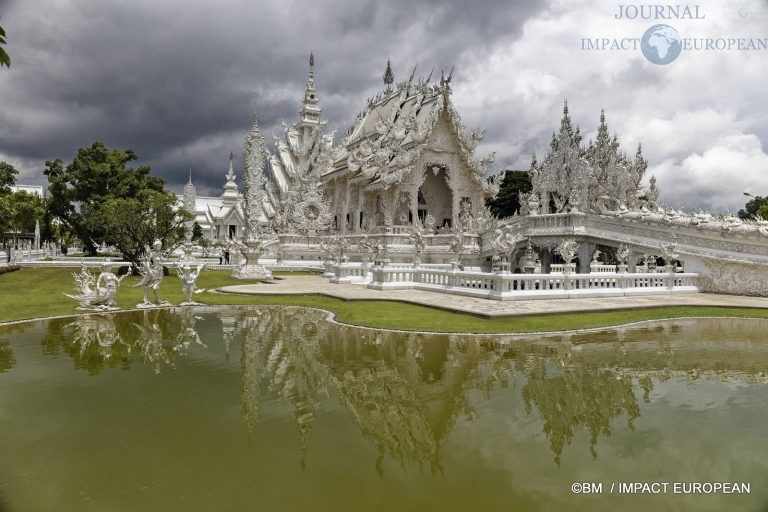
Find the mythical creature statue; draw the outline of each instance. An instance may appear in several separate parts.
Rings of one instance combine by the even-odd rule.
[[[555,250],[563,259],[566,265],[571,264],[576,254],[578,249],[578,245],[576,241],[572,238],[562,240]]]
[[[73,277],[77,294],[73,295],[65,294],[66,296],[78,301],[80,303],[77,309],[86,310],[112,310],[117,309],[115,301],[116,292],[121,282],[130,272],[119,278],[112,272],[110,263],[105,263],[102,267],[102,271],[96,279],[84,266],[79,273],[73,273]]]
[[[630,253],[629,249],[625,243],[621,242],[616,252],[616,257],[620,265],[625,265]]]
[[[376,244],[374,257],[375,259],[375,264],[380,265],[385,265],[388,261],[388,252],[386,244],[380,242]]]
[[[416,228],[416,226],[409,235],[409,237],[413,242],[415,248],[415,252],[418,256],[423,252],[426,245],[426,241],[423,234],[422,229]]]
[[[451,238],[449,247],[449,251],[454,255],[454,261],[459,262],[461,258],[461,254],[464,249],[464,234],[460,231],[456,231]]]
[[[674,241],[668,244],[662,244],[659,249],[666,265],[673,265],[672,261],[678,259],[677,247],[677,243],[678,242]]]
[[[367,234],[362,234],[357,245],[357,250],[362,253],[363,261],[368,261],[371,257],[376,251],[376,246],[369,238]]]
[[[143,308],[163,305],[168,303],[160,300],[159,295],[159,287],[163,277],[163,263],[162,242],[159,240],[155,240],[153,246],[148,255],[143,258],[141,262],[140,273],[144,277],[136,284],[132,287],[144,286],[144,301],[136,306],[139,308]],[[153,291],[155,299],[154,303],[149,301],[148,294],[149,290]]]
[[[196,282],[202,270],[207,266],[205,262],[192,269],[189,263],[186,263],[181,266],[176,268],[177,275],[182,280],[182,291],[186,299],[180,306],[197,305],[199,304],[193,300],[193,294],[199,291],[196,286]]]

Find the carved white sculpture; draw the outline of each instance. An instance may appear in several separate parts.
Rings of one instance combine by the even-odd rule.
[[[566,269],[572,267],[572,263],[577,253],[578,249],[578,244],[573,238],[562,240],[558,246],[557,245],[556,251],[563,259],[565,263]]]
[[[110,263],[103,264],[101,272],[96,279],[84,266],[79,273],[74,273],[73,277],[75,284],[76,294],[65,294],[66,296],[78,301],[79,305],[78,309],[85,310],[117,310],[115,299],[116,292],[120,284],[124,278],[130,275],[130,271],[119,278],[112,272]]]
[[[141,261],[139,272],[142,275],[142,279],[132,287],[144,286],[144,301],[136,306],[138,308],[143,308],[167,305],[168,303],[160,300],[159,293],[159,287],[163,278],[163,261],[162,242],[159,240],[155,240],[152,248],[148,253]],[[154,303],[149,300],[148,293],[151,289],[155,299]]]
[[[193,300],[193,294],[200,291],[196,286],[196,282],[202,271],[206,266],[205,262],[193,268],[189,263],[184,263],[180,266],[176,266],[177,275],[182,282],[182,292],[185,298],[185,301],[181,302],[180,306],[198,305],[200,304]]]
[[[244,264],[236,266],[233,272],[233,277],[241,279],[272,279],[271,271],[259,264],[258,259],[265,249],[279,242],[279,238],[274,234],[270,235],[265,233],[260,223],[262,218],[264,193],[264,181],[263,170],[267,151],[255,116],[252,126],[245,140],[243,154],[244,180],[244,199],[243,203],[244,219],[244,236],[242,241],[246,248],[241,251],[245,258]]]

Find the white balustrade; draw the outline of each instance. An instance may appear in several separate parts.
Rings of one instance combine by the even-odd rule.
[[[607,297],[667,293],[687,293],[698,292],[697,284],[698,274],[688,273],[628,273],[620,274],[613,272],[582,274],[569,273],[535,274],[519,274],[458,271],[437,269],[377,266],[372,268],[372,280],[367,287],[377,289],[417,289],[503,300],[591,297]],[[337,275],[360,277],[360,267],[356,264],[337,265]],[[333,282],[351,282],[337,279]]]

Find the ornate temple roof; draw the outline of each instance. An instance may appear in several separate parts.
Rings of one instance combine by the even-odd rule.
[[[415,68],[409,78],[392,88],[393,78],[389,61],[385,75],[385,89],[376,96],[368,100],[368,106],[361,112],[343,140],[331,170],[324,175],[324,180],[351,174],[353,179],[368,180],[367,186],[387,188],[398,181],[412,167],[442,117],[456,136],[456,148],[479,182],[485,184],[485,177],[488,167],[493,161],[493,155],[477,160],[473,154],[478,141],[482,140],[484,133],[480,130],[466,132],[460,117],[453,107],[451,100],[451,74],[441,76],[439,83],[430,84],[431,75],[425,79],[414,80]]]

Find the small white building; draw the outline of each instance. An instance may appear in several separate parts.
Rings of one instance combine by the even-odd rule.
[[[45,190],[43,186],[35,185],[15,185],[10,187],[12,193],[13,192],[23,191],[33,195],[35,195],[41,198],[43,198],[45,194]]]
[[[243,197],[236,182],[233,163],[233,156],[230,152],[229,166],[222,194],[218,197],[206,196],[197,196],[196,188],[192,181],[191,172],[189,182],[185,185],[183,194],[177,196],[180,202],[180,206],[184,206],[195,214],[195,222],[201,226],[204,238],[213,242],[227,240],[243,236],[244,216],[242,207]],[[267,217],[263,216],[262,222],[267,223]]]

